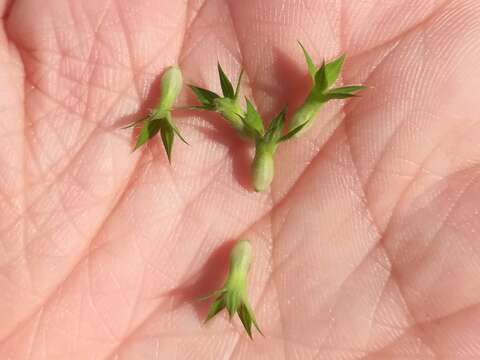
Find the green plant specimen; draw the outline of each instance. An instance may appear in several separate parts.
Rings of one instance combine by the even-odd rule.
[[[206,323],[226,307],[231,319],[237,313],[249,337],[252,338],[252,323],[261,334],[262,333],[257,323],[252,309],[248,299],[247,284],[247,277],[250,267],[252,259],[252,250],[251,245],[248,240],[240,240],[235,245],[231,251],[230,255],[229,272],[225,283],[222,288],[203,298],[216,297],[210,308],[205,321]]]
[[[332,88],[340,75],[345,59],[345,54],[332,61],[327,63],[323,62],[319,69],[314,64],[310,55],[300,42],[299,44],[302,48],[312,82],[312,87],[305,101],[294,114],[290,123],[289,129],[295,129],[302,125],[304,125],[301,131],[297,132],[294,136],[299,136],[311,126],[316,116],[323,105],[329,101],[335,99],[344,99],[354,97],[356,92],[367,88],[361,85],[354,85]]]
[[[147,117],[128,125],[126,128],[138,126],[142,125],[141,129],[138,136],[134,150],[139,148],[160,132],[161,138],[169,161],[171,161],[171,155],[175,134],[184,142],[187,143],[172,120],[171,110],[182,88],[182,74],[179,66],[173,66],[168,68],[162,76],[161,81],[161,91],[160,98],[157,104]]]

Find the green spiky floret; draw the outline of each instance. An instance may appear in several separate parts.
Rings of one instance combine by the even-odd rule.
[[[179,66],[172,66],[167,69],[162,76],[161,81],[161,92],[159,100],[157,104],[148,116],[125,127],[126,128],[141,126],[134,149],[134,151],[142,146],[160,132],[161,138],[169,161],[171,161],[171,155],[175,134],[184,142],[187,143],[180,133],[173,121],[171,113],[172,108],[182,88],[182,74]]]
[[[214,92],[194,85],[189,85],[189,86],[196,96],[201,105],[189,107],[192,108],[201,110],[214,111],[220,113],[225,120],[236,130],[242,135],[245,136],[244,125],[242,119],[245,115],[245,113],[239,103],[239,92],[243,71],[241,71],[237,81],[237,85],[235,89],[222,68],[220,64],[217,64],[217,68],[219,76],[223,97]]]
[[[355,97],[358,91],[366,89],[366,87],[361,85],[352,85],[335,88],[331,88],[339,78],[346,56],[342,55],[332,61],[327,63],[323,62],[319,68],[316,67],[310,55],[299,41],[300,48],[301,47],[308,67],[308,71],[312,80],[312,87],[305,101],[294,114],[290,123],[290,129],[295,129],[304,124],[303,129],[294,136],[299,136],[311,126],[322,105],[331,100],[336,99],[345,99]]]
[[[247,284],[247,276],[251,264],[252,254],[251,245],[248,240],[240,240],[234,246],[230,254],[229,272],[225,283],[223,287],[205,298],[216,297],[210,308],[205,321],[206,322],[210,320],[221,311],[226,308],[229,315],[230,319],[237,313],[249,337],[252,338],[252,324],[262,334],[256,320],[251,306],[248,299]]]

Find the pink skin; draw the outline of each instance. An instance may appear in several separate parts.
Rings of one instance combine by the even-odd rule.
[[[0,187],[0,359],[480,359],[480,220],[480,106],[480,4],[478,0],[249,1],[15,0],[9,4],[0,0],[0,8],[4,13],[0,39],[0,160],[1,166]],[[328,103],[306,136],[281,146],[276,155],[276,175],[271,189],[259,195],[248,188],[251,151],[218,117],[203,113],[177,113],[175,118],[190,147],[176,140],[170,167],[159,139],[131,155],[133,133],[118,128],[143,114],[158,94],[158,76],[167,65],[179,62],[187,82],[219,90],[215,64],[218,59],[233,78],[242,64],[246,71],[243,93],[251,96],[266,119],[278,111],[287,100],[293,109],[308,89],[306,66],[296,40],[301,40],[317,61],[347,52],[343,83],[363,83],[371,87],[359,100]],[[250,275],[250,298],[265,338],[255,333],[253,343],[246,336],[237,317],[231,324],[224,312],[205,326],[201,323],[209,305],[193,299],[222,285],[232,239],[250,238],[256,256]],[[186,89],[178,103],[184,105],[194,100]]]

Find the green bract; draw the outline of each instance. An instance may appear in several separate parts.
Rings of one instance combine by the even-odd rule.
[[[303,131],[310,127],[314,120],[322,105],[333,99],[344,99],[354,97],[355,93],[366,88],[365,86],[355,85],[336,88],[331,89],[332,85],[336,82],[340,74],[345,58],[345,54],[336,59],[328,63],[323,63],[319,69],[315,66],[311,57],[301,43],[299,43],[303,51],[309,72],[313,82],[312,87],[305,101],[295,113],[290,123],[290,129],[295,129],[304,124],[302,131],[297,132],[296,136],[300,135]]]
[[[241,82],[243,71],[241,71],[238,79],[236,88],[234,89],[231,82],[224,72],[220,64],[217,65],[223,97],[209,90],[192,85],[188,85],[196,95],[198,100],[203,105],[190,107],[192,108],[211,111],[215,111],[221,114],[228,123],[241,134],[245,136],[244,129],[242,118],[245,114],[238,102],[239,88]]]
[[[182,87],[182,73],[178,66],[172,66],[166,70],[161,79],[161,95],[157,104],[147,117],[131,124],[127,126],[127,128],[143,124],[139,134],[137,140],[134,150],[138,149],[159,132],[169,160],[171,160],[171,153],[175,134],[184,142],[186,143],[185,139],[181,136],[178,129],[173,122],[171,114],[172,107],[178,96]]]
[[[248,299],[247,286],[247,275],[250,267],[252,256],[251,244],[246,240],[240,240],[234,246],[230,254],[230,261],[227,279],[223,287],[203,299],[215,297],[215,300],[211,306],[207,315],[205,322],[207,322],[222,310],[226,308],[231,318],[237,313],[242,323],[250,338],[252,338],[251,328],[253,324],[260,333],[262,334],[257,323],[252,309]]]

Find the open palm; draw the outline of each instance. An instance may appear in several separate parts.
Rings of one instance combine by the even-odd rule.
[[[472,359],[480,357],[480,243],[480,181],[480,111],[477,92],[480,84],[480,4],[477,0],[245,1],[14,0],[0,2],[4,25],[0,39],[1,135],[0,359]],[[179,62],[187,82],[217,90],[216,63],[218,59],[232,78],[244,67],[243,93],[251,97],[267,120],[287,103],[293,110],[308,91],[309,79],[297,40],[302,41],[318,62],[347,52],[343,82],[370,86],[358,100],[328,103],[307,135],[282,145],[276,155],[276,176],[270,190],[257,195],[249,186],[250,149],[216,114],[177,112],[174,119],[191,146],[176,142],[170,167],[158,138],[132,155],[133,134],[119,127],[142,116],[158,97],[158,77],[166,66]],[[252,241],[255,257],[249,280],[251,301],[265,336],[248,340],[237,318],[230,323],[225,313],[202,325],[209,304],[194,300],[222,285],[231,241],[244,236]],[[193,104],[192,94],[185,90],[178,104]]]

